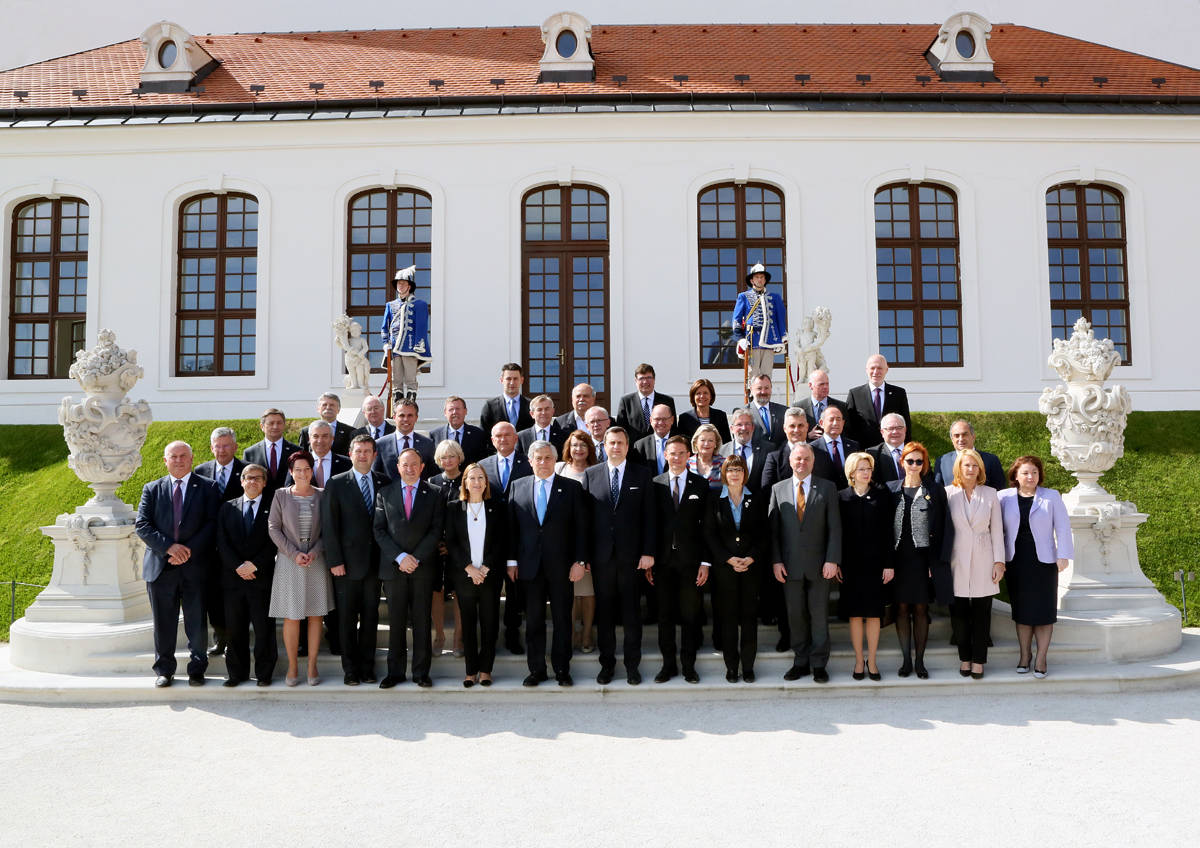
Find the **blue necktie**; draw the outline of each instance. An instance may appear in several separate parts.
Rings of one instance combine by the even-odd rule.
[[[620,486],[619,479],[619,472],[617,468],[613,468],[610,490],[611,504],[613,509],[615,510],[618,502]]]
[[[643,398],[643,426],[646,431],[650,429],[650,398]]]
[[[509,410],[508,416],[510,423],[516,426],[518,419],[518,408],[516,399],[512,399],[508,402]]]
[[[502,458],[501,481],[501,489],[506,490],[507,488],[510,474],[509,469],[509,458]]]
[[[370,484],[366,475],[359,476],[359,484],[365,506],[369,512],[373,511],[373,497]]]
[[[658,472],[661,474],[665,469],[665,444],[667,437],[662,437],[660,440],[660,449],[658,457]]]
[[[546,481],[538,480],[536,484],[536,507],[539,524],[544,522],[547,504]]]
[[[760,408],[760,414],[763,424],[765,433],[769,435],[771,432],[771,425],[768,410],[765,406]]]
[[[218,481],[219,487],[221,492],[224,493],[228,479],[228,468],[222,467],[219,474]]]
[[[245,532],[248,536],[252,532],[254,520],[254,510],[253,501],[246,501],[244,516],[244,526]]]

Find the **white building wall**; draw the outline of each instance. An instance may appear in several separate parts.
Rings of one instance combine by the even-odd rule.
[[[661,389],[680,396],[700,373],[716,382],[722,406],[740,399],[739,373],[698,369],[696,197],[702,186],[731,179],[771,182],[785,193],[790,319],[821,305],[833,309],[833,335],[826,347],[835,395],[862,381],[862,363],[876,345],[872,197],[875,188],[897,178],[945,183],[959,196],[965,366],[951,369],[894,369],[888,378],[907,387],[915,409],[1033,409],[1041,388],[1056,381],[1045,361],[1050,348],[1043,193],[1054,182],[1079,179],[1116,184],[1125,194],[1134,365],[1115,370],[1140,409],[1200,408],[1200,393],[1190,364],[1177,355],[1200,310],[1194,252],[1200,119],[1179,117],[825,113],[798,112],[491,116],[443,118],[327,120],[4,130],[0,133],[0,203],[4,210],[2,314],[9,317],[11,210],[20,200],[50,192],[81,195],[93,205],[87,339],[106,326],[139,354],[147,376],[134,393],[151,401],[158,419],[252,417],[270,403],[298,416],[309,413],[320,391],[341,389],[340,360],[329,325],[344,303],[346,200],[370,186],[412,185],[433,197],[433,372],[421,384],[426,416],[436,415],[442,396],[464,395],[475,413],[481,400],[496,393],[498,364],[521,355],[519,206],[523,192],[539,183],[587,182],[610,195],[610,390],[614,396],[632,389],[632,367],[643,360],[656,364]],[[213,190],[248,191],[260,200],[258,373],[251,377],[180,378],[171,376],[177,206],[188,195]],[[79,391],[70,380],[0,381],[0,422],[52,422],[61,396]],[[7,364],[8,320],[1,348]]]

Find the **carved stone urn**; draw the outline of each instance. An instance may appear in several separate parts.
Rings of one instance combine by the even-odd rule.
[[[1078,503],[1111,501],[1112,497],[1099,485],[1099,480],[1124,453],[1124,432],[1132,403],[1124,386],[1103,387],[1120,358],[1110,339],[1097,340],[1089,322],[1081,316],[1075,324],[1071,338],[1067,341],[1056,340],[1049,361],[1065,384],[1044,390],[1039,400],[1039,411],[1047,417],[1052,454],[1079,482],[1069,495]]]
[[[133,402],[126,395],[143,375],[143,368],[137,364],[137,351],[123,351],[117,345],[113,331],[101,329],[97,345],[89,350],[78,352],[68,374],[79,383],[87,396],[77,403],[70,397],[63,398],[58,415],[70,453],[67,465],[94,491],[94,496],[76,511],[77,515],[100,517],[108,525],[132,523],[135,518],[133,508],[116,497],[115,490],[136,471],[141,463],[141,451],[152,416],[150,407],[144,400]]]

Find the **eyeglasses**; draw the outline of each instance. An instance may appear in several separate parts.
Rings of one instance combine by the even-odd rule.
[[[921,459],[914,459],[906,458],[904,460],[904,464],[914,466],[919,466],[924,464],[924,461]]]

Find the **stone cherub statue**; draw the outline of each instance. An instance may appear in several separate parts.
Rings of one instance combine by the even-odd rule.
[[[802,381],[813,371],[818,369],[828,371],[828,365],[821,349],[824,343],[829,339],[832,319],[831,311],[826,307],[818,306],[802,320],[801,327],[793,332],[789,344],[796,368]]]
[[[347,372],[344,383],[345,387],[349,389],[360,388],[366,390],[369,386],[370,362],[368,355],[370,345],[362,333],[362,327],[357,321],[352,321],[344,313],[333,322],[335,344],[344,351],[344,362]]]

